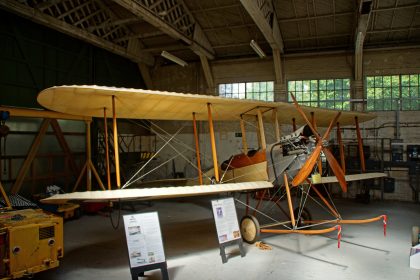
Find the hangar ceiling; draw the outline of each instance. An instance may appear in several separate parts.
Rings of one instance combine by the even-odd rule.
[[[354,51],[361,19],[365,14],[364,41],[364,48],[386,48],[398,46],[418,46],[420,42],[420,4],[418,0],[280,0],[276,1],[264,0],[258,1],[240,0],[102,0],[0,0],[0,7],[67,34],[126,57],[136,62],[151,66],[163,61],[159,54],[165,50],[187,61],[197,61],[204,58],[213,59],[248,57],[257,56],[248,43],[254,39],[267,54],[271,55],[276,47],[284,54],[333,50]],[[276,26],[279,28],[278,36],[270,37]]]

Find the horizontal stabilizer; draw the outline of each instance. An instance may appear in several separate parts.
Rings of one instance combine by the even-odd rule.
[[[77,192],[62,194],[58,194],[40,201],[44,203],[59,204],[71,200],[84,200],[105,201],[128,200],[149,200],[169,198],[192,196],[197,196],[214,194],[224,192],[231,192],[262,189],[274,187],[272,183],[265,181],[256,181],[254,182],[232,183],[196,186],[172,187],[151,188],[121,189],[113,190]]]
[[[359,174],[345,175],[345,178],[346,182],[364,180],[372,179],[377,178],[387,177],[388,175],[384,173],[378,173],[380,172],[376,173],[365,173]],[[320,182],[312,183],[315,184],[323,184],[334,183],[338,183],[337,177],[333,176],[328,176],[326,177],[321,177],[321,181]]]

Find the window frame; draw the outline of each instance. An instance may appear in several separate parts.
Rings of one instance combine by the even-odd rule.
[[[263,101],[270,102],[274,102],[274,81],[265,81],[242,82],[236,83],[222,83],[218,84],[218,94],[220,97],[242,99]]]
[[[398,110],[405,111],[415,111],[420,110],[420,73],[413,73],[411,74],[381,75],[373,76],[365,76],[364,84],[365,86],[365,91],[364,95],[367,103],[366,106],[367,111],[394,111]]]
[[[351,94],[351,78],[325,78],[321,79],[295,80],[287,80],[288,102],[292,102],[291,94],[293,92],[299,104],[314,107],[324,108],[336,110],[344,110],[349,111],[351,108],[350,104]]]

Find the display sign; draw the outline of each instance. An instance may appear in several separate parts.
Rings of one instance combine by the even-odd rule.
[[[216,227],[218,239],[220,244],[234,240],[241,239],[238,220],[235,206],[233,198],[225,198],[227,199],[212,200],[212,205],[213,211]]]
[[[159,220],[157,212],[150,212],[148,213],[142,213],[126,215],[123,216],[130,264],[131,268],[158,263],[165,262],[165,257]]]

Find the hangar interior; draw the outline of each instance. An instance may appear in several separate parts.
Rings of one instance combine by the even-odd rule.
[[[244,243],[245,257],[241,257],[235,245],[228,248],[229,256],[227,263],[221,261],[211,200],[233,196],[228,194],[138,202],[96,203],[78,203],[65,210],[47,209],[63,216],[61,239],[41,246],[58,250],[48,261],[39,256],[25,255],[12,237],[13,224],[28,212],[14,215],[15,220],[2,223],[0,252],[4,265],[0,267],[0,280],[31,276],[40,279],[122,279],[131,277],[126,241],[121,214],[158,212],[170,279],[252,279],[261,278],[314,279],[334,277],[338,279],[416,279],[419,272],[409,266],[410,247],[418,243],[420,220],[420,129],[420,4],[418,0],[213,0],[209,1],[185,0],[0,0],[0,181],[6,195],[1,202],[8,210],[29,207],[45,195],[48,186],[58,186],[64,192],[100,189],[109,181],[114,189],[127,182],[146,161],[151,164],[141,172],[143,182],[170,179],[197,178],[197,167],[192,167],[190,162],[200,162],[202,171],[215,167],[213,143],[217,148],[216,162],[221,163],[244,151],[261,149],[263,142],[273,143],[297,130],[293,116],[281,118],[277,134],[276,124],[248,121],[208,121],[143,119],[118,118],[116,135],[111,110],[105,123],[102,118],[52,112],[37,101],[39,92],[55,86],[87,85],[196,94],[244,102],[267,102],[262,107],[276,102],[293,106],[292,94],[302,107],[337,112],[375,115],[369,120],[327,129],[330,120],[312,117],[312,124],[327,122],[319,127],[320,135],[331,133],[324,147],[331,151],[347,174],[377,172],[385,173],[387,178],[349,182],[345,193],[338,183],[327,185],[328,196],[349,220],[387,214],[388,237],[382,238],[382,222],[363,225],[343,225],[341,249],[337,249],[337,232],[319,235],[261,233],[260,238],[271,250]],[[239,221],[247,210],[242,203],[248,200],[247,193],[234,193]],[[34,224],[51,223],[56,217],[45,214]],[[178,145],[176,150],[166,142],[175,133]],[[152,280],[162,276],[158,269],[146,273]],[[274,215],[283,215],[277,207],[269,206]],[[141,113],[143,103],[130,104]],[[310,203],[319,205],[321,194]],[[12,261],[12,257],[21,256],[20,263]],[[121,223],[115,231],[112,227],[117,220]],[[328,166],[328,158],[317,162]],[[53,240],[51,233],[46,232],[46,239]],[[258,194],[251,197],[258,204]],[[39,241],[30,240],[29,247]],[[174,103],[173,107],[187,106]]]

